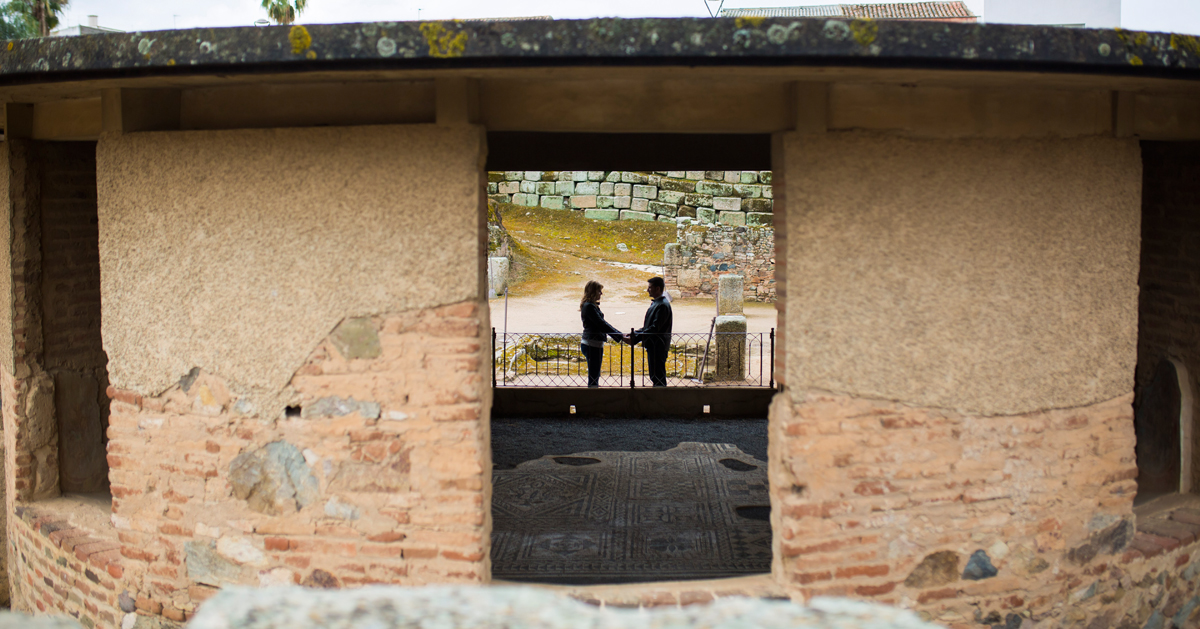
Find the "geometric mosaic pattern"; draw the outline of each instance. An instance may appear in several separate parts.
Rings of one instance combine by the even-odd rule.
[[[665,452],[591,452],[562,456],[548,456],[521,464],[511,470],[493,470],[493,502],[492,573],[496,579],[571,584],[609,583],[718,578],[771,571],[771,531],[765,508],[769,504],[766,463],[743,453],[735,445],[687,443]]]

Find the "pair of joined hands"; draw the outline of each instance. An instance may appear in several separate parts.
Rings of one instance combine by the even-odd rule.
[[[622,335],[620,342],[629,344],[630,346],[636,345],[637,341],[634,340],[631,335],[627,334]]]

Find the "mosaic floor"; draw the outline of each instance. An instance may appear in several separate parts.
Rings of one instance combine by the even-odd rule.
[[[664,452],[587,452],[563,456],[547,456],[493,473],[493,575],[496,579],[570,584],[609,583],[715,578],[770,572],[771,540],[766,463],[750,456],[730,444],[688,443]]]

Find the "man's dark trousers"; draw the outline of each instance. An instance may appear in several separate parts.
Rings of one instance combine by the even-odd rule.
[[[648,375],[649,375],[653,386],[657,387],[661,386],[663,387],[667,386],[665,364],[668,354],[668,349],[665,343],[652,340],[647,340],[644,344],[646,355]]]

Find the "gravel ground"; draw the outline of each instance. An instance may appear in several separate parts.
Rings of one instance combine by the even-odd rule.
[[[713,420],[613,420],[494,419],[491,424],[493,457],[494,466],[499,469],[510,469],[523,462],[540,458],[546,455],[563,455],[594,451],[621,451],[636,452],[669,450],[682,442],[719,443],[732,444],[759,460],[767,461],[767,419]]]

